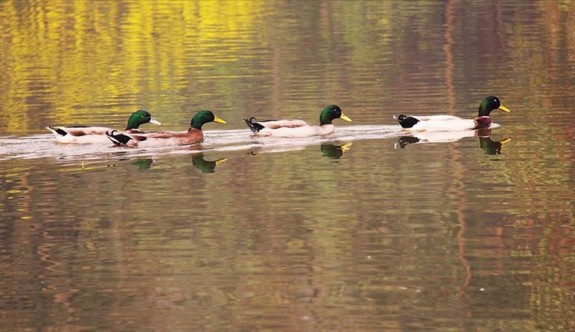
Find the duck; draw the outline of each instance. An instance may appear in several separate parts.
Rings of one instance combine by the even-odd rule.
[[[465,119],[451,115],[414,116],[410,116],[402,114],[394,117],[403,129],[410,131],[449,131],[466,130],[484,129],[492,127],[492,121],[490,115],[493,110],[498,109],[504,112],[511,112],[508,108],[502,105],[499,98],[495,96],[488,96],[481,101],[478,111],[478,116],[474,119]]]
[[[199,111],[192,117],[188,131],[180,132],[174,132],[168,131],[149,133],[123,133],[113,130],[106,133],[107,138],[117,146],[121,146],[133,148],[160,147],[167,146],[190,145],[203,142],[204,138],[202,127],[205,123],[213,122],[221,124],[227,123],[215,115],[212,111],[206,110]]]
[[[267,120],[259,121],[254,117],[243,120],[251,130],[255,136],[269,137],[298,138],[329,135],[335,131],[335,127],[331,122],[338,118],[349,122],[353,121],[344,114],[339,106],[335,105],[326,105],[320,113],[320,125],[312,125],[301,119],[287,120]]]
[[[59,143],[76,143],[80,144],[95,143],[111,143],[105,133],[113,130],[112,128],[93,126],[78,126],[56,127],[48,126],[45,128],[52,132]],[[127,126],[124,133],[142,133],[138,126],[148,123],[156,125],[161,125],[161,123],[152,117],[151,113],[145,110],[139,110],[133,113],[132,113],[128,120]]]

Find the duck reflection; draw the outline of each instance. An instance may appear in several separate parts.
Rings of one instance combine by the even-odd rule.
[[[353,143],[349,142],[341,145],[337,145],[331,142],[321,143],[320,149],[322,153],[322,156],[331,159],[338,159],[342,157],[344,153],[348,151]]]
[[[214,160],[206,160],[203,153],[197,153],[192,155],[192,164],[203,173],[214,173],[217,166],[220,165],[228,159],[222,158]],[[154,162],[153,158],[138,158],[130,163],[135,166],[136,166],[141,170],[147,170],[151,168]]]
[[[319,143],[322,156],[331,159],[338,159],[342,157],[345,152],[349,150],[352,143],[350,142],[344,144],[337,142],[323,141],[325,142],[309,141],[291,141],[287,143],[277,144],[265,144],[259,143],[255,144],[248,150],[247,154],[254,156],[263,153],[274,153],[285,152],[300,151],[305,149],[311,145],[315,145]]]
[[[411,136],[401,136],[395,144],[395,148],[405,148],[408,144],[427,143],[435,143],[454,142],[466,137],[476,136],[479,139],[480,147],[486,154],[493,155],[501,154],[502,146],[512,139],[508,137],[498,141],[494,141],[491,137],[491,132],[490,128],[485,130],[459,132],[445,133],[427,133],[415,134]]]
[[[460,131],[429,131],[415,132],[408,136],[401,136],[398,141],[395,145],[395,147],[405,148],[408,144],[423,143],[439,143],[454,142],[462,139],[466,137],[472,137],[476,136],[476,131],[470,130],[462,130]]]
[[[203,153],[198,153],[200,154],[196,154],[192,155],[192,164],[203,173],[214,173],[217,166],[221,165],[221,164],[227,160],[226,158],[222,158],[215,160],[211,161],[205,159]]]
[[[486,129],[481,129],[477,131],[477,136],[479,137],[480,147],[486,154],[491,155],[497,155],[501,154],[502,146],[511,140],[510,136],[499,141],[493,141],[491,138],[492,130],[488,128]]]
[[[403,149],[404,148],[408,145],[411,144],[419,143],[421,141],[418,137],[412,136],[401,136],[396,143],[394,147],[395,147],[396,150],[398,147]]]
[[[511,138],[505,138],[499,141],[493,141],[490,136],[486,136],[484,137],[479,137],[480,145],[481,149],[486,153],[484,154],[493,155],[497,155],[501,154],[501,150],[503,145],[511,140]]]
[[[131,164],[136,166],[141,170],[145,170],[150,169],[153,163],[153,159],[149,158],[139,158],[131,162]]]

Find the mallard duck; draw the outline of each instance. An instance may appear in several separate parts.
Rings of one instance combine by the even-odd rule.
[[[107,137],[117,146],[136,147],[159,147],[166,146],[187,145],[199,143],[203,141],[204,137],[202,130],[203,125],[210,122],[215,122],[221,124],[227,123],[219,118],[211,111],[204,110],[198,112],[192,117],[190,127],[187,132],[172,132],[166,131],[162,132],[137,134],[121,133],[115,130],[106,133]]]
[[[481,101],[478,111],[478,116],[474,119],[464,119],[456,116],[448,115],[422,116],[408,116],[403,114],[394,117],[403,128],[413,131],[444,131],[481,129],[490,127],[492,122],[489,114],[494,110],[498,109],[504,112],[510,112],[509,109],[502,105],[498,97],[494,96],[488,96]]]
[[[105,133],[114,130],[106,127],[88,126],[55,127],[49,126],[45,127],[52,132],[58,142],[63,143],[108,143],[110,142]],[[129,117],[125,133],[141,133],[139,126],[147,123],[151,123],[157,125],[161,125],[161,123],[153,118],[149,112],[144,110],[138,110]]]
[[[294,138],[329,135],[334,132],[335,127],[332,123],[333,120],[339,118],[351,122],[352,120],[344,114],[339,106],[335,105],[329,105],[324,108],[320,114],[320,125],[312,125],[303,120],[298,119],[294,120],[272,120],[258,121],[253,117],[243,120],[256,136],[263,136]]]

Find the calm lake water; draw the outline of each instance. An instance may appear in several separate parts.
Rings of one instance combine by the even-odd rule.
[[[0,186],[0,324],[2,330],[235,331],[273,330],[290,331],[569,331],[575,329],[575,109],[575,1],[554,1],[82,1],[0,1]],[[96,124],[122,129],[129,114],[138,109],[148,109],[166,130],[186,130],[195,111],[208,108],[229,123],[205,125],[206,141],[199,146],[142,150],[56,144],[45,125]],[[512,113],[493,112],[492,117],[500,126],[489,132],[410,136],[402,133],[391,117],[395,114],[449,114],[473,118],[482,97],[497,94]],[[336,133],[330,137],[304,140],[254,140],[241,120],[246,117],[270,118],[299,117],[314,123],[325,104],[338,104],[354,122],[336,121]]]

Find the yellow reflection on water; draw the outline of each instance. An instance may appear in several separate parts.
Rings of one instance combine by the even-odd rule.
[[[72,1],[63,3],[44,0],[27,5],[18,1],[3,3],[2,29],[10,32],[0,52],[0,71],[5,82],[0,88],[4,111],[8,115],[5,127],[8,131],[22,131],[32,128],[42,128],[39,113],[56,111],[51,122],[65,123],[71,119],[82,118],[89,108],[91,114],[119,113],[123,116],[144,101],[147,95],[162,93],[158,101],[146,101],[149,106],[160,105],[173,96],[190,81],[194,81],[206,67],[218,65],[218,58],[226,57],[225,62],[234,62],[242,55],[238,50],[241,44],[252,41],[253,24],[266,2],[254,1],[124,1],[104,2]],[[222,43],[229,44],[225,55],[218,55]]]

